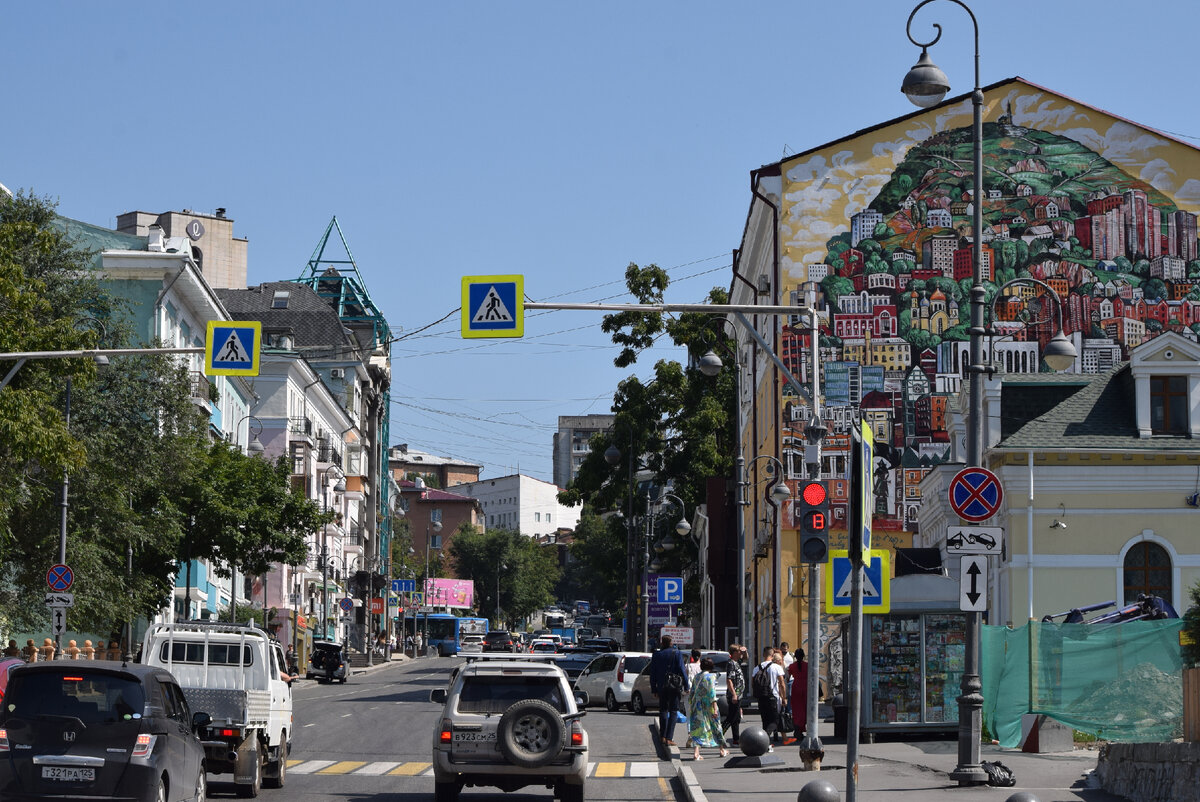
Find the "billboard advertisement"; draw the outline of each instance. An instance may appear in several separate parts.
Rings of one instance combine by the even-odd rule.
[[[442,578],[429,578],[425,584],[425,604],[434,607],[470,608],[474,606],[474,597],[473,580]]]

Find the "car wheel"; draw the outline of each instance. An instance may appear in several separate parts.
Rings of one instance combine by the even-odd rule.
[[[453,782],[449,783],[445,783],[435,782],[435,802],[456,802],[459,798],[460,788],[458,784]]]
[[[557,710],[550,704],[542,700],[530,699],[517,702],[510,706],[501,717],[498,727],[497,736],[501,753],[511,764],[525,768],[538,768],[558,756],[565,746],[566,728]]]
[[[557,788],[557,794],[561,802],[584,802],[585,796],[584,790],[585,788],[584,784],[575,785],[563,783]]]
[[[207,798],[207,784],[205,768],[202,765],[196,783],[194,797],[194,802],[204,802]]]
[[[275,789],[285,786],[287,759],[290,749],[285,730],[281,737],[282,742],[279,749],[279,756],[277,761],[268,764],[264,773],[263,786]]]
[[[610,712],[617,712],[620,708],[620,704],[618,703],[612,690],[610,689],[606,691],[605,702],[606,710]]]
[[[166,788],[164,781],[160,778],[158,782],[155,799],[159,802],[169,802],[168,800]]]
[[[646,714],[646,709],[641,693],[636,691],[632,693],[630,706],[632,711],[637,714],[642,715]]]

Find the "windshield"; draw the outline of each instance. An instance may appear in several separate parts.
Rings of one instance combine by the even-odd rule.
[[[514,703],[528,699],[538,699],[547,702],[563,713],[567,711],[560,692],[560,680],[553,676],[506,676],[483,675],[465,677],[457,708],[460,713],[503,713]]]
[[[34,720],[41,719],[74,718],[86,725],[114,723],[142,718],[145,708],[145,699],[142,685],[136,680],[109,674],[95,673],[64,668],[61,672],[33,672],[13,677],[6,695],[0,719],[18,718]]]
[[[627,656],[624,661],[624,672],[640,673],[643,668],[647,666],[650,658],[647,656]]]

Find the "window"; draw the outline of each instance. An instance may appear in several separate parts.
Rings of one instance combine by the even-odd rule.
[[[1152,542],[1142,542],[1133,546],[1125,556],[1123,574],[1124,604],[1131,604],[1137,601],[1139,594],[1158,596],[1168,601],[1172,598],[1171,565],[1170,557],[1162,546]]]
[[[541,520],[541,513],[539,512],[535,512],[534,516],[535,520],[535,522],[540,522]]]
[[[273,295],[272,304],[272,309],[284,309],[288,308],[290,292],[283,290],[276,290]]]
[[[1187,378],[1183,376],[1150,376],[1151,429],[1153,434],[1186,434],[1189,430],[1187,403]]]

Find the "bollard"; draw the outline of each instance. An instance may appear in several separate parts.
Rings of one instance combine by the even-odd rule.
[[[763,728],[755,726],[742,728],[739,739],[739,744],[743,754],[749,757],[757,757],[767,754],[770,748],[770,739]]]
[[[797,798],[797,802],[836,802],[840,801],[840,795],[836,787],[827,781],[818,779],[807,783],[800,791]]]
[[[1027,792],[1018,792],[1009,796],[1004,802],[1041,802],[1034,794]]]

